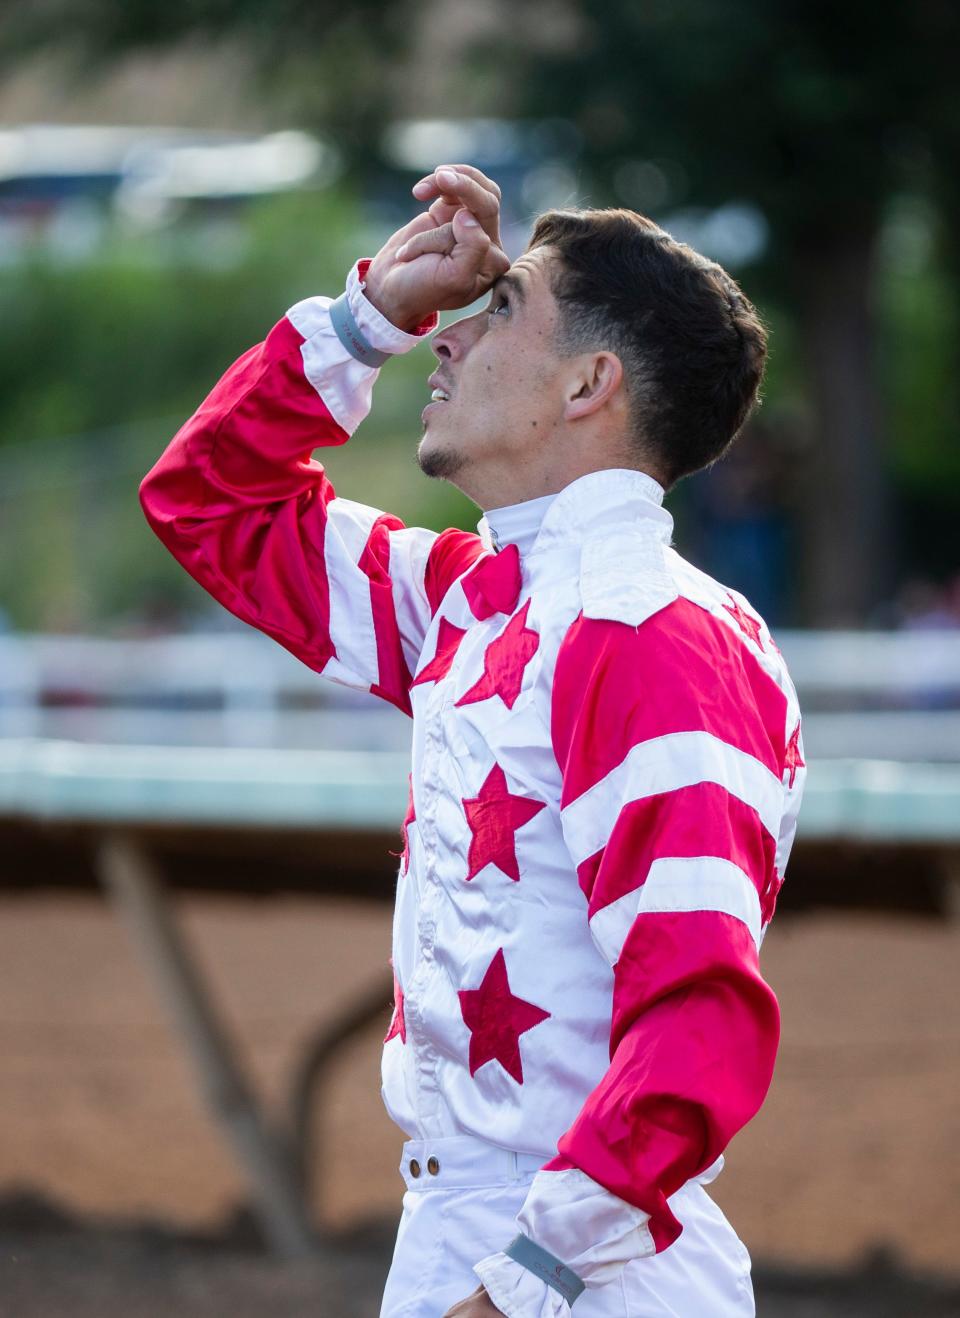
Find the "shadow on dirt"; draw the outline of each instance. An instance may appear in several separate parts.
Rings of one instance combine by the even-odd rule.
[[[153,1221],[75,1219],[49,1201],[24,1191],[0,1198],[0,1315],[7,1318],[167,1318],[172,1312],[183,1318],[259,1318],[272,1313],[294,1318],[378,1318],[380,1297],[393,1246],[395,1223],[378,1219],[344,1233],[327,1233],[318,1240],[315,1258],[282,1263],[267,1256],[252,1218],[242,1209],[216,1233],[190,1235]],[[960,1313],[960,1281],[910,1273],[890,1252],[878,1250],[849,1270],[808,1270],[755,1262],[754,1277],[759,1318],[956,1318]]]

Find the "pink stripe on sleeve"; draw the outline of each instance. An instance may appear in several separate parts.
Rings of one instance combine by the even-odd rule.
[[[755,945],[743,923],[716,911],[650,914],[637,921],[616,970],[610,1067],[558,1144],[558,1156],[545,1165],[545,1171],[577,1167],[613,1193],[650,1215],[649,1227],[659,1253],[675,1241],[682,1231],[666,1200],[688,1180],[710,1167],[732,1138],[757,1112],[769,1089],[779,1037],[779,1011],[774,994],[760,976]]]
[[[377,649],[379,681],[371,686],[372,693],[383,697],[412,717],[412,709],[409,692],[411,676],[404,657],[389,570],[390,560],[389,531],[405,529],[401,520],[385,513],[375,522],[358,564],[370,581],[371,603]]]
[[[153,531],[194,578],[231,612],[272,636],[315,670],[321,671],[335,651],[329,636],[329,594],[323,550],[327,505],[336,494],[321,465],[308,456],[314,446],[343,443],[347,437],[303,374],[298,331],[284,318],[261,344],[249,350],[232,366],[172,441],[140,485],[140,500]]]
[[[743,903],[755,910],[752,884],[763,898],[776,882],[774,858],[786,734],[786,697],[731,626],[682,597],[637,627],[579,616],[569,629],[557,655],[551,719],[554,751],[563,776],[561,819],[587,902],[593,936],[614,967],[609,1069],[587,1099],[544,1171],[578,1168],[613,1194],[646,1212],[657,1251],[668,1248],[682,1231],[666,1200],[688,1180],[706,1170],[759,1108],[770,1084],[779,1037],[779,1011],[775,996],[760,974],[753,921],[744,917]],[[650,901],[631,901],[634,892],[652,893]]]
[[[756,759],[779,778],[782,772],[786,734],[786,696],[732,629],[695,604],[682,597],[636,628],[580,616],[570,627],[559,651],[553,697],[554,744],[564,776],[562,806],[568,804],[615,768],[635,744],[673,733],[702,730]],[[590,731],[589,737],[575,735],[575,724]]]
[[[643,883],[653,861],[663,857],[716,857],[728,860],[748,875],[761,895],[774,874],[776,841],[762,825],[756,811],[715,783],[704,782],[623,805],[605,847],[578,866],[579,883],[588,899],[589,916]]]

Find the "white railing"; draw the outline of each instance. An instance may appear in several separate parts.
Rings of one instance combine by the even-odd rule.
[[[365,694],[326,682],[273,641],[251,630],[127,639],[45,635],[0,636],[0,738],[44,738],[104,743],[400,751],[409,746],[410,724],[399,712]],[[777,637],[801,694],[807,757],[960,761],[960,631],[956,632],[784,632]]]
[[[776,638],[800,692],[808,697],[839,696],[919,702],[950,695],[956,707],[960,708],[960,626],[957,630],[865,631],[778,631]]]
[[[362,693],[326,681],[267,638],[251,630],[237,633],[184,634],[138,639],[111,639],[75,636],[32,635],[0,637],[0,738],[23,737],[167,745],[312,747],[329,746],[344,749],[403,749],[409,745],[410,723],[402,714]]]
[[[0,741],[0,819],[64,823],[96,829],[174,826],[180,833],[192,828],[279,833],[289,828],[318,834],[351,829],[397,835],[407,799],[408,758],[404,753],[236,748],[226,756],[214,748],[116,745],[11,739]],[[887,844],[960,846],[960,765],[840,759],[818,762],[807,780],[801,817],[803,842],[843,840]]]

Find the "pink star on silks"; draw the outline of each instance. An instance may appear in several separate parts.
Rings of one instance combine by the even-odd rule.
[[[440,619],[435,655],[416,676],[410,685],[415,685],[432,681],[437,682],[447,675],[466,631],[449,622],[445,617]]]
[[[783,773],[789,770],[790,774],[788,787],[793,787],[797,769],[805,766],[805,762],[802,758],[799,747],[800,727],[799,719],[785,749]]]
[[[515,832],[544,808],[545,802],[509,793],[503,768],[495,764],[485,780],[477,797],[462,799],[468,825],[472,834],[468,855],[468,871],[466,881],[472,880],[487,864],[492,863],[515,882],[520,878],[515,846]]]
[[[760,896],[761,914],[761,924],[765,925],[769,923],[773,916],[779,891],[783,883],[783,879],[776,869],[774,868]]]
[[[410,860],[408,826],[416,819],[412,785],[412,774],[408,777],[409,785],[409,792],[407,809],[401,827],[404,844],[402,855],[402,862],[403,874],[409,869],[409,861]]]
[[[515,609],[521,586],[521,577],[518,546],[509,543],[500,553],[485,555],[460,581],[471,611],[478,620],[484,620],[499,612],[509,614]]]
[[[760,638],[760,624],[757,619],[748,614],[732,596],[728,596],[731,600],[731,604],[722,606],[735,620],[741,631],[762,650],[764,648]]]
[[[384,1044],[397,1035],[401,1037],[401,1042],[405,1044],[406,1034],[404,1012],[404,995],[396,974],[395,969],[393,973],[394,993],[394,1011],[388,1031],[383,1040]]]
[[[458,991],[463,1018],[471,1033],[469,1049],[469,1067],[471,1076],[488,1061],[495,1060],[520,1084],[524,1083],[518,1036],[550,1017],[550,1013],[512,994],[509,985],[502,947],[496,953],[488,968],[478,989]]]
[[[525,667],[536,652],[539,642],[539,633],[525,625],[530,604],[529,598],[524,606],[510,621],[501,633],[488,645],[484,657],[484,671],[479,680],[455,702],[457,706],[480,701],[498,694],[508,708],[512,708],[521,690]]]

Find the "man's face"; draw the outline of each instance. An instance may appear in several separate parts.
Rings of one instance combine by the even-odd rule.
[[[431,346],[440,363],[428,383],[445,391],[450,400],[431,402],[423,411],[424,433],[417,452],[418,462],[426,475],[450,480],[483,508],[512,503],[519,496],[511,491],[512,481],[526,479],[543,463],[544,453],[563,411],[562,360],[553,348],[558,309],[548,281],[549,247],[541,246],[523,254],[491,288],[488,306],[476,314],[461,319],[434,336]]]

